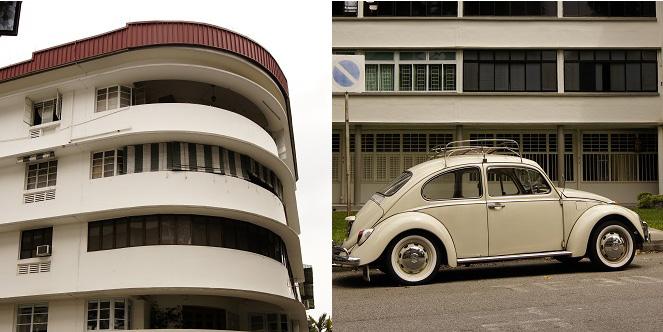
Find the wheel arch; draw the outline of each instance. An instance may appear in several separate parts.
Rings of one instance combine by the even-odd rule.
[[[644,233],[640,224],[638,215],[633,211],[620,206],[619,205],[598,205],[589,209],[579,217],[571,229],[566,247],[567,250],[573,252],[572,257],[581,257],[587,255],[588,244],[591,235],[598,225],[609,220],[618,220],[624,223],[632,233],[635,241],[638,246],[642,244]]]
[[[430,235],[435,243],[439,248],[445,250],[441,254],[446,261],[445,263],[452,267],[457,266],[457,260],[455,247],[451,235],[441,222],[429,215],[419,212],[404,212],[389,217],[375,226],[372,235],[360,246],[356,246],[351,252],[352,256],[359,257],[362,265],[370,264],[381,258],[385,250],[392,241],[400,236],[410,233],[421,233]]]

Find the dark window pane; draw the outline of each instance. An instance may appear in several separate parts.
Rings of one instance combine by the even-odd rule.
[[[510,1],[508,2],[503,2],[510,4],[511,8],[510,14],[514,16],[524,16],[528,15],[527,6],[527,2],[525,1]]]
[[[579,71],[580,81],[580,91],[594,91],[596,86],[595,81],[595,64],[590,62],[588,63],[580,63]]]
[[[203,246],[207,245],[207,221],[205,217],[201,217],[195,216],[192,222],[192,245],[198,245]]]
[[[155,245],[159,244],[160,233],[159,226],[159,216],[148,216],[145,221],[145,245]]]
[[[615,50],[610,52],[611,54],[611,59],[614,60],[625,60],[626,58],[626,52],[623,50]]]
[[[397,16],[410,16],[411,14],[411,5],[409,1],[399,1],[392,4],[395,5],[395,11],[394,15]]]
[[[442,16],[457,16],[458,14],[458,5],[457,1],[442,1]]]
[[[556,63],[542,63],[542,87],[544,91],[557,91],[557,68]]]
[[[502,61],[507,61],[510,59],[509,54],[510,56],[510,52],[509,51],[499,50],[497,51],[495,51],[495,60]]]
[[[164,244],[167,245],[171,244],[175,244],[175,216],[171,215],[163,215],[160,219],[160,244]]]
[[[642,63],[642,91],[657,91],[657,68],[655,63]]]
[[[426,16],[426,2],[424,1],[412,1],[411,4],[411,16],[415,17],[418,16]]]
[[[541,65],[538,63],[526,63],[526,91],[541,91]]]
[[[641,51],[639,50],[628,50],[626,53],[626,60],[633,60],[637,61],[641,60]]]
[[[641,14],[642,12],[642,17],[655,17],[656,15],[656,2],[654,1],[643,1],[642,4],[642,9]]]
[[[209,242],[208,242],[210,246],[221,247],[222,245],[227,247],[232,248],[228,243],[224,243],[224,236],[222,227],[223,225],[221,221],[212,219],[208,224],[208,236]],[[234,248],[234,241],[232,241],[233,245]],[[234,239],[234,233],[233,236]]]
[[[237,242],[237,249],[242,250],[248,250],[249,246],[248,247],[249,237],[247,224],[242,223],[238,223],[236,226]]]
[[[113,221],[109,221],[111,222],[104,222],[102,225],[102,246],[101,246],[103,250],[112,249],[114,246],[114,225]]]
[[[99,222],[93,222],[88,224],[88,251],[94,251],[99,250],[101,249],[100,236],[101,229],[100,224]]]
[[[579,54],[580,61],[581,60],[589,61],[594,60],[594,52],[592,51],[580,51]]]
[[[565,63],[564,70],[564,89],[567,91],[579,91],[580,88],[579,83],[579,63]]]
[[[640,17],[642,14],[641,9],[641,5],[640,1],[627,1],[629,2],[624,2],[623,8],[623,12],[624,16],[629,17]]]
[[[541,52],[539,51],[528,51],[527,50],[526,55],[528,61],[536,60],[540,60],[541,58]]]
[[[626,63],[626,91],[641,91],[641,67],[639,63]]]
[[[440,1],[429,1],[431,2],[427,2],[427,16],[441,16],[442,10],[442,2]]]
[[[478,91],[478,63],[465,63],[464,66],[463,80],[464,90],[469,91]]]
[[[494,2],[494,11],[493,15],[498,16],[509,16],[510,14],[510,10],[509,5],[510,7],[510,2],[506,1],[498,1]]]
[[[554,50],[547,50],[541,52],[542,60],[555,61],[557,57],[556,56],[557,52]]]
[[[595,91],[604,91],[604,86],[603,79],[604,75],[603,70],[603,64],[599,63],[595,64]]]
[[[144,226],[143,221],[141,217],[131,217],[129,222],[130,234],[130,246],[140,246],[144,245]]]
[[[180,245],[187,245],[191,244],[191,220],[189,216],[183,215],[178,215],[176,218],[176,243]]]
[[[623,63],[611,63],[610,66],[610,91],[625,91],[625,67]]]
[[[596,61],[597,60],[609,60],[610,58],[610,52],[606,50],[599,50],[595,52]]]
[[[576,51],[564,51],[564,59],[565,61],[574,60],[578,60],[578,52]]]
[[[510,66],[510,91],[525,91],[525,65],[520,63],[512,63]]]
[[[511,60],[525,60],[525,51],[511,51]]]
[[[509,91],[509,65],[506,63],[496,63],[495,66],[495,91]]]
[[[484,1],[480,2],[480,15],[483,16],[491,16],[495,15],[495,2],[491,1]]]
[[[646,60],[655,61],[657,60],[656,51],[652,50],[644,50],[646,51],[642,51],[642,60]]]
[[[479,63],[479,91],[494,91],[494,63]]]
[[[494,58],[494,52],[492,51],[479,51],[479,60],[484,60],[482,61],[489,60],[493,60]]]
[[[126,219],[120,219],[115,225],[115,247],[118,248],[123,248],[128,246],[128,232],[127,227],[128,229],[128,224]]]
[[[224,247],[228,248],[237,249],[237,238],[236,223],[229,221],[224,221],[222,225],[223,227],[223,239]]]
[[[470,50],[466,50],[468,51],[464,51],[463,54],[464,60],[478,60],[478,52],[476,51]]]
[[[480,2],[478,1],[468,1],[463,3],[463,10],[464,16],[476,16],[480,15]]]

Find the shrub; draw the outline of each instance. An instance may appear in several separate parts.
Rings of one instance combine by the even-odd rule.
[[[638,208],[663,208],[663,195],[654,195],[650,193],[641,193],[637,196],[638,200]]]

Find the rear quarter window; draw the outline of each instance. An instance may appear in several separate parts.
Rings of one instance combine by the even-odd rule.
[[[403,187],[412,177],[412,173],[408,171],[405,171],[398,177],[393,180],[393,181],[380,191],[377,192],[384,196],[391,196]]]

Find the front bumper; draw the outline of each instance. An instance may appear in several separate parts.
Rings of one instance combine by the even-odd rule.
[[[352,257],[347,250],[341,246],[333,245],[332,248],[332,266],[339,267],[349,267],[354,268],[360,266],[360,259],[356,257]]]
[[[651,239],[648,225],[645,221],[641,220],[642,228],[643,228],[644,240],[646,242],[651,242]]]

